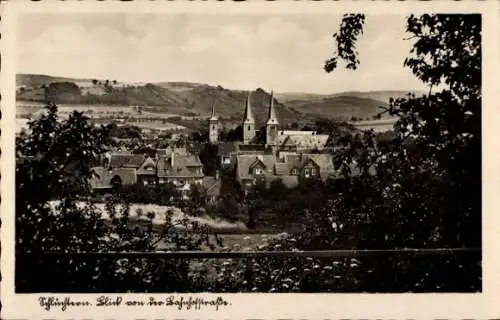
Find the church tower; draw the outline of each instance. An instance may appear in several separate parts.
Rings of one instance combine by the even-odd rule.
[[[243,144],[249,144],[254,138],[256,133],[255,128],[255,120],[252,113],[250,99],[250,93],[249,91],[247,98],[245,112],[243,122]]]
[[[218,141],[219,131],[219,120],[217,116],[215,114],[215,103],[213,103],[212,106],[212,112],[211,116],[209,120],[209,142],[215,145]]]
[[[268,121],[267,119],[266,128],[266,145],[271,146],[276,146],[278,142],[278,125],[279,125],[274,107],[274,103],[273,92],[271,91],[269,106]]]

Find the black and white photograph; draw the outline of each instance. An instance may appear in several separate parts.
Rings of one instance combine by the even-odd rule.
[[[13,211],[15,270],[13,281],[15,294],[75,294],[244,293],[267,294],[292,293],[349,293],[364,294],[459,293],[480,294],[484,291],[483,244],[484,140],[482,123],[484,116],[485,14],[477,13],[400,12],[320,11],[312,13],[265,11],[259,13],[175,12],[129,12],[28,12],[17,15],[15,33],[15,148],[10,155],[15,159]]]

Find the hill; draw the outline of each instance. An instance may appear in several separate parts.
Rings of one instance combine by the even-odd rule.
[[[277,95],[278,99],[284,102],[288,106],[304,114],[321,116],[341,120],[350,120],[354,118],[361,120],[366,120],[370,119],[381,111],[380,106],[387,105],[390,98],[396,98],[406,96],[409,92],[403,91],[390,91],[369,91],[365,92],[355,91],[330,94],[298,93],[282,93]],[[414,91],[415,95],[420,95],[424,92]]]
[[[40,74],[16,74],[16,87],[24,86],[30,88],[39,88],[44,85],[48,85],[55,82],[70,82],[74,83],[78,85],[86,83],[92,83],[92,79],[69,78],[65,77],[59,77]]]
[[[51,88],[49,96],[57,103],[64,104],[113,105],[124,106],[143,106],[145,111],[193,117],[193,122],[198,117],[206,117],[210,115],[212,103],[214,103],[218,115],[232,123],[239,123],[243,116],[247,92],[201,83],[177,82],[141,83],[130,84],[113,81],[57,77],[43,75],[19,74],[15,80],[18,87],[17,99],[21,101],[29,101],[44,102],[47,97],[47,88]],[[392,96],[396,97],[403,96],[407,92],[399,91],[382,91],[356,92],[352,91],[325,95],[310,93],[276,93],[274,101],[278,117],[284,126],[296,122],[300,125],[309,123],[319,117],[342,120],[361,119],[365,120],[371,118],[380,111],[379,106],[383,105]],[[258,126],[263,125],[267,117],[270,94],[259,88],[252,92],[251,99],[252,107]]]
[[[362,98],[377,100],[385,102],[389,100],[391,97],[395,98],[402,97],[409,93],[409,91],[387,90],[380,90],[376,91],[354,91],[342,92],[330,94],[323,94],[300,92],[284,92],[275,94],[277,98],[284,103],[291,101],[307,100],[311,101],[322,100],[327,98],[331,98],[343,96],[346,96]],[[411,91],[417,95],[425,93],[420,91]]]
[[[366,99],[371,99],[378,100],[383,102],[388,103],[390,98],[396,98],[405,97],[409,92],[413,93],[418,96],[425,93],[422,91],[399,91],[383,90],[381,91],[369,91],[361,92],[359,91],[343,92],[331,95],[331,97],[349,96],[354,97]]]
[[[221,87],[204,84],[180,82],[170,82],[153,84],[149,83],[142,85],[121,84],[115,85],[111,84],[99,85],[94,84],[88,79],[77,79],[53,77],[44,75],[28,75],[22,74],[16,79],[18,87],[16,97],[18,101],[25,101],[44,102],[49,98],[59,104],[73,104],[133,106],[143,106],[145,111],[163,113],[175,114],[194,117],[206,117],[210,115],[213,102],[215,105],[217,114],[222,118],[234,123],[239,123],[243,116],[247,96],[247,92],[239,90],[232,90]],[[260,88],[253,91],[251,97],[252,108],[258,125],[262,125],[266,121],[270,95]],[[299,112],[288,107],[275,99],[274,101],[278,117],[285,125],[294,122],[302,124],[309,119]],[[89,81],[85,86],[81,85],[84,81]],[[97,93],[98,88],[103,89]]]
[[[365,120],[371,119],[382,110],[379,107],[384,105],[384,102],[378,100],[367,98],[361,98],[353,96],[342,96],[344,95],[336,97],[328,97],[316,100],[298,100],[288,101],[286,104],[302,113],[311,115],[321,116],[338,120],[352,120],[356,119]]]

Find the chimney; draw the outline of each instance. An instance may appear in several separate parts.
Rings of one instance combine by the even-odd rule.
[[[174,165],[174,158],[175,152],[172,152],[171,155],[171,166],[173,169]]]

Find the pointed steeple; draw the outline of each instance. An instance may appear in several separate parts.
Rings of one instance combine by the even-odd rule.
[[[244,123],[255,123],[255,120],[252,113],[250,99],[250,92],[248,92],[246,103],[246,105],[244,117]]]
[[[212,111],[211,118],[208,120],[213,121],[217,121],[218,119],[218,118],[215,114],[215,102],[213,102],[212,105]]]
[[[274,108],[274,104],[273,91],[271,91],[270,98],[269,106],[269,110],[267,124],[278,124],[278,119],[277,121],[276,113]]]

